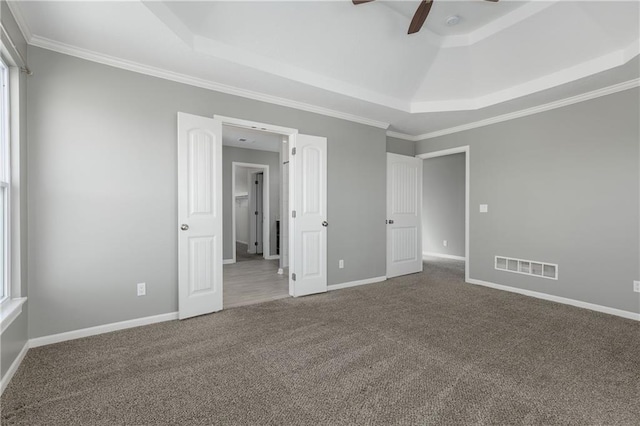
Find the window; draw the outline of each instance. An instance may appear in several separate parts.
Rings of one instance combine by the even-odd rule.
[[[0,278],[1,282],[0,291],[0,303],[10,297],[9,257],[9,215],[10,193],[10,177],[9,122],[9,71],[7,65],[0,58],[0,79],[1,83],[0,104]]]

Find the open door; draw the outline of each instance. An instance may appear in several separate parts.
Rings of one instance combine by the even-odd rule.
[[[387,158],[387,274],[388,278],[422,271],[421,222],[422,176],[423,159],[388,153]]]
[[[289,165],[291,174],[290,213],[291,256],[290,261],[290,295],[296,296],[327,292],[327,138],[297,134],[295,138],[291,138],[293,142]]]
[[[179,288],[179,318],[182,319],[218,311],[223,308],[222,276],[222,129],[220,120],[182,113],[178,113],[178,256]]]

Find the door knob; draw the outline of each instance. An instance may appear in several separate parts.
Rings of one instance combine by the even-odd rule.
[[[328,222],[327,221],[323,221],[322,224],[322,226],[326,227],[328,226]]]
[[[186,224],[182,224],[180,228],[183,231],[187,231],[189,228],[190,227]]]
[[[394,220],[388,220],[388,224],[394,224]]]

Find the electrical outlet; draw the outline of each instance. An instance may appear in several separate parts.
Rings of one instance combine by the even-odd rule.
[[[340,259],[342,260],[339,260],[339,267],[340,269],[344,268],[344,260]]]
[[[448,242],[447,240],[443,240],[443,246],[446,247],[448,246]]]
[[[137,286],[137,296],[142,296],[146,295],[146,283],[142,282],[144,283],[138,283]]]
[[[479,207],[479,212],[482,213],[487,213],[488,211],[488,205],[486,204],[480,204]]]
[[[633,285],[634,292],[636,292],[640,293],[640,281],[634,281],[634,287]]]

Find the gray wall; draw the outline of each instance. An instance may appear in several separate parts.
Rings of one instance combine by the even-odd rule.
[[[639,89],[633,89],[527,117],[418,142],[416,152],[421,153],[466,145],[470,145],[470,278],[559,296],[638,313],[640,297],[632,291],[632,281],[640,279],[639,203],[640,184],[639,167]],[[494,255],[510,256],[559,264],[559,281],[548,280],[494,270]],[[481,215],[477,209],[480,203],[489,204],[489,212]]]
[[[27,240],[28,236],[27,183],[27,140],[26,136],[27,114],[26,102],[27,94],[27,76],[19,72],[19,96],[17,100],[19,105],[20,151],[20,190],[21,194],[20,203],[21,220],[20,225],[21,239],[20,243],[21,259],[20,271],[21,279],[21,297],[27,297],[28,285]],[[26,343],[28,338],[28,302],[23,305],[23,311],[4,332],[0,337],[0,377],[3,377]],[[26,59],[27,45],[19,30],[17,25],[5,1],[1,1],[0,6],[0,19],[20,54]],[[3,36],[3,43],[7,42]]]
[[[423,252],[430,252],[465,257],[465,153],[460,153],[436,158],[425,159],[423,166],[423,185],[422,236]],[[443,245],[443,240],[447,240],[447,247]]]
[[[279,218],[280,209],[279,196],[280,175],[279,154],[280,153],[223,146],[223,259],[232,259],[235,246],[233,239],[232,214],[232,205],[235,201],[232,188],[232,162],[239,162],[269,165],[269,185],[270,237],[270,254],[276,255],[276,222]]]
[[[387,137],[386,148],[387,152],[392,153],[403,155],[412,156],[416,156],[416,142],[399,139],[391,137]]]
[[[34,73],[28,85],[30,210],[29,214],[30,298],[29,321],[30,338],[125,320],[177,311],[176,113],[180,111],[203,116],[218,114],[299,129],[300,133],[328,137],[328,283],[333,284],[385,275],[385,192],[386,138],[384,130],[351,122],[202,89],[122,70],[29,46],[29,61]],[[147,282],[147,297],[135,297],[135,283]],[[338,259],[345,259],[345,269],[338,269]]]

